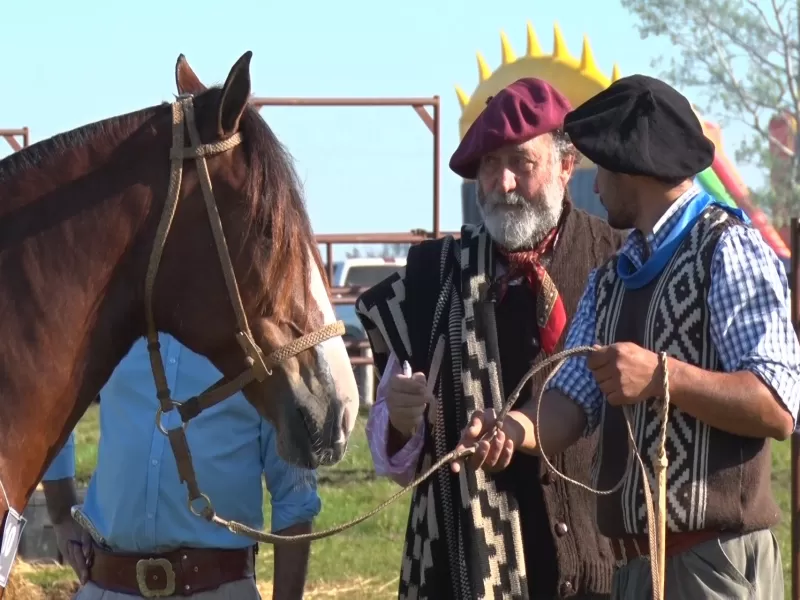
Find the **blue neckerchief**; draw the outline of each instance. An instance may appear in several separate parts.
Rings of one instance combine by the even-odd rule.
[[[742,210],[721,202],[706,192],[702,192],[688,201],[679,220],[671,229],[667,237],[649,257],[640,269],[636,270],[634,265],[628,256],[624,254],[620,254],[617,264],[617,273],[627,289],[640,289],[654,280],[663,270],[681,243],[700,217],[705,209],[711,206],[716,206],[734,215],[748,225],[751,221]]]

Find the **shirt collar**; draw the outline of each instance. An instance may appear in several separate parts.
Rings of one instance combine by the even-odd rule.
[[[648,249],[652,252],[656,250],[664,241],[669,234],[675,223],[679,220],[690,200],[697,196],[702,191],[698,184],[695,183],[675,200],[666,212],[662,215],[653,228],[652,232],[646,235],[645,239]]]

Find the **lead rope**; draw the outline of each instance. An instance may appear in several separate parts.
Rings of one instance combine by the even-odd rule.
[[[652,457],[658,496],[658,504],[654,504],[649,476],[635,440],[632,423],[634,418],[632,405],[626,405],[622,407],[628,433],[629,449],[626,467],[620,479],[615,486],[607,490],[598,490],[565,475],[553,466],[542,448],[539,429],[539,418],[543,391],[563,364],[563,358],[559,363],[548,375],[542,385],[537,403],[534,431],[539,452],[548,467],[557,475],[566,481],[597,495],[611,495],[619,489],[631,473],[631,459],[635,457],[640,469],[644,489],[650,563],[652,576],[652,600],[663,600],[665,580],[666,504],[666,475],[668,463],[665,447],[668,411],[670,402],[667,354],[662,351],[659,355],[659,361],[662,373],[662,400],[658,406],[660,425],[658,448],[656,455]],[[524,384],[533,374],[529,371],[511,395],[505,409],[515,402]],[[500,416],[498,422],[502,423]]]
[[[653,585],[653,600],[663,600],[664,594],[666,512],[665,508],[667,459],[665,449],[667,414],[669,403],[669,385],[666,353],[659,354],[663,385],[663,401],[659,407],[661,423],[658,452],[653,461],[658,487],[658,520],[656,520],[649,478],[634,437],[632,425],[633,416],[630,406],[623,406],[628,432],[629,450],[626,468],[619,482],[610,490],[603,491],[597,490],[564,475],[554,468],[541,448],[538,431],[539,409],[544,391],[548,383],[569,357],[593,353],[594,348],[590,346],[579,346],[553,355],[532,367],[521,380],[502,408],[492,429],[482,436],[479,442],[491,440],[502,427],[505,418],[517,399],[525,383],[538,372],[552,364],[556,364],[543,383],[537,399],[536,421],[534,427],[541,455],[548,466],[559,476],[565,480],[598,495],[608,495],[618,490],[630,472],[634,455],[642,471],[648,523],[648,536]],[[445,455],[423,473],[396,493],[367,513],[344,523],[324,530],[303,534],[285,536],[255,529],[234,520],[227,520],[215,514],[208,520],[236,534],[243,535],[258,542],[274,544],[308,542],[326,538],[346,530],[371,518],[426,480],[440,468],[474,454],[477,448],[477,444],[459,451],[454,450]],[[441,364],[442,352],[435,352],[428,380],[435,381]]]
[[[223,140],[203,145],[195,122],[194,108],[191,96],[183,96],[171,105],[173,146],[170,151],[170,175],[167,196],[157,228],[146,274],[144,299],[147,330],[147,346],[159,404],[156,419],[158,429],[168,437],[176,462],[179,478],[187,485],[189,509],[195,514],[211,519],[214,513],[210,499],[199,489],[185,432],[188,421],[207,408],[235,394],[254,381],[262,381],[272,373],[267,364],[277,364],[326,340],[346,333],[344,323],[340,321],[326,325],[279,348],[265,359],[261,350],[254,340],[244,310],[221,220],[216,204],[206,158],[232,149],[242,142],[242,135],[238,132]],[[183,402],[174,401],[169,388],[161,353],[153,306],[154,289],[160,263],[179,200],[183,174],[183,161],[191,159],[195,160],[197,175],[229,297],[238,325],[235,338],[244,353],[247,368],[231,381],[223,378],[200,395]],[[167,430],[163,424],[163,416],[176,409],[183,421],[180,427]],[[188,130],[191,145],[186,148],[184,129]],[[202,500],[202,507],[198,509],[193,503]]]

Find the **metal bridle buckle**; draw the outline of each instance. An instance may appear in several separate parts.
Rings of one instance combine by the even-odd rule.
[[[161,558],[151,558],[139,560],[136,565],[136,578],[139,591],[144,598],[168,597],[174,594],[175,590],[175,573],[171,564],[167,559]],[[159,567],[163,570],[165,577],[164,587],[160,589],[151,589],[148,584],[147,577],[149,569]],[[156,583],[159,578],[153,575],[152,580]]]
[[[163,419],[164,411],[160,405],[157,410],[156,421],[157,427],[163,435],[168,436],[169,432],[163,424]],[[174,408],[179,408],[183,403],[173,400],[170,401]],[[189,422],[182,422],[180,427],[185,430]]]
[[[200,497],[195,500],[202,500],[203,503],[201,507],[196,509],[191,499],[188,500],[188,505],[189,509],[195,516],[200,517],[209,518],[205,515],[210,512],[212,516],[214,512],[213,506],[210,499],[206,494],[201,492]]]

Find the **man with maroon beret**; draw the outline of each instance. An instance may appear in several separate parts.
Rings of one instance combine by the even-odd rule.
[[[369,336],[376,364],[383,377],[366,428],[376,471],[404,485],[454,447],[472,412],[483,407],[498,410],[531,365],[561,349],[567,324],[575,310],[589,272],[615,253],[625,237],[605,222],[573,207],[566,191],[578,155],[562,131],[564,115],[572,109],[566,98],[543,80],[528,78],[514,82],[491,99],[451,158],[450,167],[456,174],[479,182],[478,202],[483,224],[463,226],[459,240],[451,237],[423,242],[410,250],[404,275],[394,275],[362,294],[355,308]],[[445,466],[415,490],[409,514],[399,586],[399,598],[494,599],[604,598],[610,593],[614,564],[610,545],[597,531],[593,515],[594,497],[574,486],[567,486],[541,466],[537,457],[517,454],[501,474],[463,468],[457,475]],[[579,480],[587,481],[597,439],[591,437],[552,459],[556,467]],[[526,403],[537,393],[547,374],[542,373],[523,388],[519,402]]]

